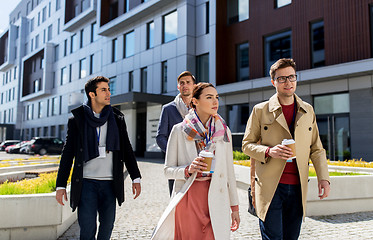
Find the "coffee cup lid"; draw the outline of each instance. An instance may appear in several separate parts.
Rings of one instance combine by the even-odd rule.
[[[282,141],[282,145],[286,145],[293,144],[296,142],[292,139],[285,139]]]
[[[213,153],[208,151],[203,150],[198,154],[202,157],[214,157],[214,154]]]

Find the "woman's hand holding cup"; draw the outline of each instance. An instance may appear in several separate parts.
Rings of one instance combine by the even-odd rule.
[[[189,167],[188,171],[191,175],[192,174],[195,172],[202,173],[203,171],[204,170],[208,168],[206,168],[207,164],[203,162],[202,162],[204,158],[202,157],[196,157]]]

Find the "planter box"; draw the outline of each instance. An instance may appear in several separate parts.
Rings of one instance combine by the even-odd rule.
[[[52,163],[48,163],[44,164],[34,164],[18,166],[5,167],[1,167],[0,169],[0,173],[4,173],[20,171],[25,171],[39,169],[55,167],[58,167],[59,165],[60,164]]]
[[[42,194],[8,195],[4,195],[0,196],[0,239],[5,240],[27,239],[30,240],[44,240],[56,239],[64,233],[77,219],[77,214],[72,212],[69,206],[69,201],[65,203],[65,207],[58,204],[55,198],[55,192],[52,193]],[[67,189],[69,196],[70,188]]]
[[[373,211],[373,187],[373,175],[358,175],[356,176],[334,176],[330,177],[331,185],[331,191],[328,198],[321,200],[318,197],[317,177],[310,177],[308,188],[306,216],[312,216],[329,215],[351,213],[358,212]],[[237,184],[245,189],[250,185],[250,167],[247,167],[238,165],[234,165],[235,169]],[[345,167],[338,167],[338,170],[342,171]],[[364,169],[365,172],[370,172]]]

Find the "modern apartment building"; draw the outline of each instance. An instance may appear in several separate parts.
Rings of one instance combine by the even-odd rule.
[[[297,62],[298,86],[296,93],[304,100],[312,104],[316,113],[321,139],[330,159],[362,158],[368,161],[373,161],[373,148],[369,146],[373,139],[373,90],[373,0],[350,1],[346,0],[310,0],[306,1],[294,0],[273,0],[257,1],[241,0],[235,1],[223,0],[216,2],[216,42],[216,82],[220,94],[224,96],[225,109],[221,109],[233,132],[243,132],[252,107],[257,103],[268,99],[275,91],[268,76],[270,67],[278,58],[291,57]],[[243,8],[250,10],[244,13]]]
[[[71,115],[70,110],[85,101],[84,84],[89,78],[99,75],[111,78],[112,104],[125,113],[130,139],[138,155],[158,155],[160,151],[155,142],[155,137],[162,104],[172,101],[177,92],[176,79],[180,72],[188,70],[194,73],[198,81],[208,81],[216,85],[221,98],[219,113],[226,119],[234,135],[234,144],[239,147],[248,117],[252,108],[256,103],[266,100],[275,92],[268,76],[268,70],[273,62],[282,57],[293,57],[297,63],[298,77],[297,95],[314,106],[323,143],[330,159],[359,158],[369,161],[373,160],[373,149],[368,146],[373,140],[373,57],[373,0],[350,1],[346,0],[308,0],[265,0],[261,1],[239,0],[106,0],[23,0],[9,16],[9,28],[0,35],[0,70],[3,76],[3,82],[0,77],[0,141],[12,138],[29,139],[34,136],[50,136],[65,137],[67,120]]]

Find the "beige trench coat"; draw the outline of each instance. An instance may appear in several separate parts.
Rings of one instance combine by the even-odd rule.
[[[164,170],[166,178],[175,179],[172,198],[168,206],[164,212],[153,234],[152,239],[163,240],[174,239],[175,219],[175,208],[196,178],[196,172],[186,180],[184,176],[184,171],[186,166],[190,165],[193,160],[197,157],[197,152],[194,141],[190,141],[186,139],[186,134],[182,131],[181,122],[173,127],[168,141],[165,166]],[[231,213],[230,206],[234,206],[239,204],[236,186],[236,182],[233,165],[232,140],[231,133],[228,128],[228,136],[231,142],[225,142],[222,140],[217,141],[215,155],[216,160],[215,169],[211,181],[208,196],[208,202],[211,221],[214,234],[216,240],[225,240],[230,238]]]
[[[281,159],[265,158],[266,149],[281,143],[283,139],[291,139],[292,137],[276,94],[275,93],[268,101],[255,105],[248,121],[243,140],[242,150],[246,154],[256,160],[255,169],[255,193],[256,211],[259,218],[264,221],[264,220],[285,166],[286,161]],[[316,117],[312,106],[305,102],[303,102],[296,94],[297,112],[295,120],[295,130],[294,132],[296,144],[296,160],[301,182],[303,210],[303,215],[305,217],[308,186],[309,168],[309,160],[310,158],[315,168],[318,180],[329,180],[328,168],[325,151],[320,140],[318,128],[316,122]],[[260,139],[261,144],[257,144]]]

